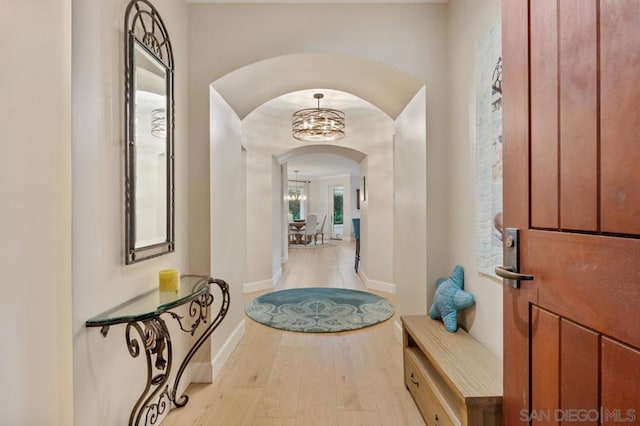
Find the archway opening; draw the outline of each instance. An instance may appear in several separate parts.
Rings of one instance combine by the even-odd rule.
[[[274,114],[269,107],[275,105],[284,105],[288,94],[303,94],[311,100],[314,92],[346,94],[357,98],[377,113],[347,121],[347,136],[338,144],[321,144],[323,149],[333,145],[362,152],[366,156],[361,159],[361,174],[367,181],[366,200],[361,207],[361,233],[374,228],[379,234],[374,238],[369,237],[362,248],[362,275],[368,287],[395,292],[396,271],[402,271],[402,281],[410,275],[413,288],[426,276],[426,112],[426,94],[423,84],[399,69],[373,61],[352,56],[324,54],[303,54],[273,58],[243,67],[213,82],[210,90],[224,102],[223,108],[234,113],[239,132],[235,142],[223,141],[226,150],[231,142],[246,149],[245,202],[246,267],[245,292],[273,287],[280,277],[283,258],[284,227],[282,155],[294,155],[305,147],[291,137],[291,112],[309,105],[309,100]],[[211,182],[226,182],[227,177],[211,166]],[[224,250],[225,240],[216,237],[211,233],[212,254],[216,245]],[[215,209],[229,209],[228,204],[214,203],[213,196],[210,205],[213,218]],[[212,126],[210,130],[212,137],[218,131]],[[212,118],[217,112],[213,109],[209,111]],[[418,298],[411,295],[407,303]],[[397,246],[404,254],[399,257]]]

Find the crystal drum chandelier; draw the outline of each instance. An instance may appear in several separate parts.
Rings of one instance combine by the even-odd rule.
[[[309,108],[300,110],[293,113],[292,130],[293,137],[298,140],[311,142],[330,141],[338,140],[344,138],[345,118],[345,114],[341,111],[333,109],[324,108],[320,108],[320,100],[325,96],[321,93],[317,93],[312,96],[317,100],[318,104],[317,108]]]
[[[301,201],[306,200],[306,196],[302,194],[302,187],[298,187],[298,170],[293,171],[295,172],[296,177],[294,181],[294,187],[289,187],[289,191],[288,198],[289,201]]]

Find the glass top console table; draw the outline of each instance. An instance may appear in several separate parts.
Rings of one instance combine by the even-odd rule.
[[[86,327],[100,327],[102,335],[106,337],[111,326],[125,323],[125,334],[126,344],[130,355],[136,359],[144,351],[147,368],[147,384],[133,408],[129,420],[129,426],[146,425],[154,425],[171,404],[180,407],[186,405],[189,399],[186,394],[178,397],[177,393],[180,380],[188,364],[198,350],[218,326],[227,314],[230,300],[228,284],[223,280],[197,275],[183,275],[180,279],[180,290],[176,292],[159,292],[157,288],[93,317],[86,322]],[[177,321],[181,330],[193,336],[201,324],[209,324],[191,347],[179,366],[173,385],[168,383],[172,367],[172,353],[171,339],[167,326],[161,315],[166,313]],[[216,285],[221,293],[221,301],[220,308],[216,315],[209,318],[210,308],[214,301],[213,289]],[[188,304],[186,317],[171,310]]]

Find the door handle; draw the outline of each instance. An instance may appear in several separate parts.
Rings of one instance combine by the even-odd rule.
[[[515,272],[513,267],[507,266],[503,266],[495,268],[495,273],[499,276],[506,279],[518,281],[525,280],[534,280],[534,275],[526,274]]]
[[[519,264],[519,250],[520,246],[519,235],[519,229],[515,228],[506,228],[504,231],[504,266],[495,267],[495,272],[499,277],[503,278],[505,283],[516,289],[520,287],[520,281],[527,280],[533,280],[535,276],[528,274],[520,273]]]
[[[414,375],[412,372],[410,375],[410,379],[409,379],[411,382],[412,383],[418,387],[421,385],[419,383],[416,379],[415,381]]]

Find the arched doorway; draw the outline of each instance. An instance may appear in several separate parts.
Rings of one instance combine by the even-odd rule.
[[[243,145],[247,150],[247,211],[248,259],[256,259],[271,251],[271,284],[264,279],[254,280],[249,276],[249,283],[260,282],[265,287],[276,284],[280,276],[282,266],[288,259],[286,213],[285,196],[287,192],[284,182],[288,170],[282,170],[282,165],[293,159],[305,154],[333,154],[353,160],[360,165],[357,176],[364,176],[369,183],[366,200],[360,208],[362,244],[361,250],[362,266],[365,275],[374,267],[374,276],[377,281],[391,282],[393,271],[393,148],[394,121],[390,116],[375,106],[350,93],[323,88],[314,88],[282,95],[259,106],[242,120]],[[346,115],[345,137],[339,141],[318,143],[311,145],[295,140],[291,135],[291,112],[309,105],[316,91],[324,92],[328,107],[341,109]],[[313,211],[321,216],[329,211],[322,205],[322,211]],[[263,232],[267,226],[273,227],[273,232]],[[271,218],[263,216],[270,208]],[[368,229],[373,229],[375,235],[369,236]],[[351,224],[346,227],[350,237]],[[350,180],[342,185],[351,187]],[[251,285],[250,289],[257,289],[258,285]],[[369,162],[376,166],[369,169]]]
[[[360,204],[357,198],[361,190],[360,185],[362,173],[361,165],[367,158],[367,154],[361,151],[343,146],[323,144],[314,144],[296,147],[277,155],[276,159],[281,166],[283,195],[286,195],[292,178],[294,169],[300,171],[299,182],[304,182],[307,198],[300,203],[303,216],[310,212],[318,213],[319,221],[324,224],[323,237],[348,241],[352,239],[352,231],[351,218],[361,218]],[[284,197],[280,214],[282,221],[282,257],[285,262],[288,258],[289,244],[287,224],[289,220],[288,214],[291,203]],[[337,210],[333,193],[341,193],[340,215],[336,214]],[[327,219],[323,221],[321,219],[326,213]]]
[[[210,225],[205,223],[201,229],[209,227],[210,267],[219,275],[227,271],[235,275],[231,279],[244,283],[244,292],[272,287],[279,277],[282,258],[282,176],[277,156],[298,147],[292,145],[290,113],[307,105],[291,108],[288,114],[272,115],[261,113],[262,107],[289,93],[302,91],[332,90],[354,96],[378,110],[387,120],[364,117],[351,123],[352,135],[365,134],[369,144],[379,150],[375,156],[345,137],[341,145],[368,153],[363,165],[368,175],[372,170],[377,177],[367,175],[367,189],[388,195],[367,197],[367,207],[372,211],[386,211],[376,219],[369,217],[360,222],[363,228],[389,227],[392,231],[362,247],[364,278],[370,287],[392,292],[405,280],[412,290],[407,293],[406,304],[413,306],[423,305],[426,298],[426,125],[426,92],[422,83],[399,69],[360,57],[328,54],[301,54],[273,58],[243,67],[211,83],[209,117],[211,124],[209,130],[209,193]],[[243,217],[243,229],[231,233],[227,224],[236,222]],[[236,266],[242,262],[224,261],[232,258],[243,258],[245,268]],[[236,243],[239,235],[246,235],[245,245]],[[382,138],[368,137],[375,134],[386,135]],[[401,248],[403,256],[397,254],[396,246]],[[241,177],[235,169],[245,171]],[[396,270],[402,273],[397,281]],[[399,303],[405,303],[405,298],[399,298]],[[261,143],[268,139],[274,143]]]

